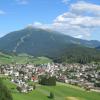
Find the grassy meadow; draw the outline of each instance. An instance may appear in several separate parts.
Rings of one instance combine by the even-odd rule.
[[[8,80],[3,80],[5,85],[8,87],[12,94],[13,98],[13,100],[51,100],[53,99],[48,98],[48,97],[51,91],[52,93],[53,91],[55,98],[53,100],[100,100],[100,93],[92,92],[91,91],[89,92],[81,88],[67,84],[61,83],[57,83],[57,86],[42,86],[37,84],[36,88],[37,89],[32,91],[32,92],[26,94],[22,93],[19,93],[16,89],[16,85],[12,83]]]
[[[14,55],[10,55],[2,53],[0,53],[0,64],[7,64],[16,63],[21,64],[25,64],[29,62],[31,64],[42,64],[50,62],[52,62],[52,60],[46,57],[35,57],[25,54]]]

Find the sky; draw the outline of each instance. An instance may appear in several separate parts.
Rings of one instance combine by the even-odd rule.
[[[13,31],[22,29],[28,26],[30,26],[45,29],[50,29],[52,30],[61,32],[63,34],[69,35],[78,38],[82,39],[95,40],[99,40],[100,42],[100,0],[0,0],[0,38],[8,33]]]

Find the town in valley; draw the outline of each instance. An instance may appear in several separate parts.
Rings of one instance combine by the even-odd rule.
[[[33,91],[34,87],[30,84],[28,84],[29,82],[38,83],[40,79],[39,76],[46,76],[46,78],[53,77],[53,75],[56,79],[56,81],[68,84],[75,85],[90,91],[95,91],[100,92],[100,73],[99,64],[76,64],[78,63],[72,64],[64,64],[52,63],[48,63],[46,64],[35,65],[33,64],[12,64],[0,65],[0,76],[2,77],[6,76],[11,82],[15,84],[20,88],[20,92],[25,93],[29,93],[27,92]]]

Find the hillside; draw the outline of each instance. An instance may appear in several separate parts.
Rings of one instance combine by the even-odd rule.
[[[15,63],[20,64],[24,64],[28,63],[33,64],[41,64],[45,63],[52,62],[52,60],[48,58],[44,57],[35,57],[25,54],[14,55],[12,54],[8,55],[10,54],[5,54],[0,52],[0,64],[10,64]]]
[[[100,51],[95,49],[94,48],[100,45],[100,42],[92,40],[92,41],[83,40],[75,38],[65,35],[62,34],[54,31],[48,30],[39,29],[39,28],[28,27],[26,28],[18,31],[12,32],[1,38],[0,39],[0,50],[4,51],[4,52],[21,54],[25,53],[26,54],[31,55],[35,57],[39,57],[44,56],[50,58],[51,58],[55,61],[60,62],[71,62],[86,63],[94,61],[100,61]],[[9,62],[9,59],[10,59],[11,62],[11,58],[13,62],[15,58],[16,59],[20,59],[18,56],[17,58],[15,57],[7,56],[6,58],[5,62],[7,60]],[[27,58],[23,58],[23,61],[20,62],[25,62]],[[5,59],[4,57],[3,59]],[[8,60],[7,58],[9,58]]]
[[[90,91],[92,92],[89,92],[83,89],[76,86],[68,85],[70,84],[61,83],[57,83],[57,86],[42,86],[37,84],[37,86],[36,90],[34,90],[31,92],[27,94],[22,93],[18,93],[16,89],[16,85],[12,83],[8,80],[4,80],[4,83],[8,88],[11,92],[13,96],[13,100],[50,100],[50,98],[48,98],[50,92],[53,91],[54,95],[55,95],[55,99],[53,100],[99,100],[100,96],[99,93],[94,92]]]
[[[67,45],[67,47],[64,51],[63,49],[63,53],[59,56],[55,57],[51,57],[55,63],[56,62],[61,63],[61,62],[76,63],[82,63],[80,64],[95,62],[100,62],[100,50],[97,50],[93,48],[89,48],[78,45],[74,45],[72,44],[70,45],[71,44]]]
[[[69,43],[70,45],[75,44],[80,45],[88,47],[97,47],[100,43],[99,41],[90,41],[78,39],[65,35],[59,33],[54,31],[46,30],[35,28],[28,27],[28,28],[23,29],[23,30],[12,32],[1,38],[0,39],[0,48],[2,51],[11,52],[21,53],[25,53],[35,56],[58,56],[60,52],[64,50],[65,48],[69,48]]]
[[[95,48],[100,50],[100,46],[97,47]]]

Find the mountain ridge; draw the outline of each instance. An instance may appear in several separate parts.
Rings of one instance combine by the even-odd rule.
[[[74,46],[77,45],[84,46],[84,48],[87,47],[94,48],[98,46],[99,46],[100,42],[98,41],[90,40],[92,41],[78,39],[76,38],[70,37],[72,36],[65,35],[55,31],[40,29],[41,28],[32,28],[29,27],[25,28],[21,30],[12,32],[8,34],[1,38],[0,39],[0,48],[2,51],[9,52],[21,53],[25,53],[35,56],[51,56],[56,55],[54,56],[62,55],[62,51],[64,51],[69,48],[74,45]]]

